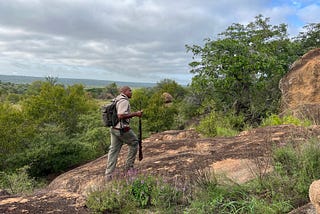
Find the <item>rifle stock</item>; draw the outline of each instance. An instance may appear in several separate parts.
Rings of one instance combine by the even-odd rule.
[[[140,162],[143,158],[142,147],[142,120],[140,116],[139,118],[139,152],[138,157],[139,155],[139,160]],[[141,101],[140,103],[140,111],[141,109]]]

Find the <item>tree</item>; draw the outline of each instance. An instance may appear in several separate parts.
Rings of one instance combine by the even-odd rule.
[[[178,113],[176,107],[173,105],[166,105],[162,96],[162,95],[163,94],[158,92],[153,94],[149,101],[148,107],[144,110],[144,114],[143,118],[147,121],[145,126],[148,131],[153,132],[158,132],[171,129],[174,123],[174,119],[176,114]]]
[[[51,84],[52,85],[56,85],[58,81],[58,77],[48,76],[44,78],[46,79],[45,80]]]
[[[180,100],[183,99],[186,93],[186,91],[183,87],[173,80],[167,79],[161,80],[163,81],[158,82],[155,88],[156,91],[162,93],[166,92],[170,94],[176,99]]]
[[[309,50],[320,47],[320,23],[312,23],[302,27],[307,31],[301,32],[300,32],[298,36],[294,38],[296,43],[297,42],[300,45],[299,50],[300,55],[302,55],[309,51]]]
[[[0,163],[0,171],[7,168],[7,158],[28,148],[29,148],[31,142],[35,134],[35,125],[32,121],[28,120],[20,109],[10,104],[6,103],[0,103]]]
[[[285,24],[281,24],[277,26],[268,25],[269,19],[260,15],[255,17],[255,21],[248,24],[249,25],[234,24],[218,35],[218,39],[214,40],[208,39],[203,47],[199,46],[187,46],[187,51],[192,51],[195,59],[200,57],[200,61],[195,60],[189,64],[192,68],[191,73],[195,74],[192,80],[191,86],[195,92],[204,96],[202,104],[205,103],[205,99],[214,99],[215,103],[215,109],[219,111],[233,111],[238,115],[242,114],[245,115],[246,121],[251,124],[258,124],[267,112],[276,112],[278,108],[278,102],[281,94],[278,88],[278,83],[280,79],[288,70],[289,66],[297,57],[294,53],[293,46],[287,35],[287,29]]]
[[[117,84],[114,82],[110,84],[105,87],[105,91],[106,93],[110,93],[113,97],[116,97],[118,95],[119,91]]]
[[[34,95],[27,97],[23,104],[23,107],[26,112],[26,114],[30,116],[32,120],[38,121],[39,125],[42,126],[46,124],[51,124],[55,125],[60,126],[65,130],[67,134],[72,134],[76,132],[79,115],[83,114],[89,111],[92,106],[89,99],[86,95],[84,89],[82,85],[73,85],[66,88],[61,85],[54,85],[49,82],[46,82],[41,85],[41,88],[39,94]]]

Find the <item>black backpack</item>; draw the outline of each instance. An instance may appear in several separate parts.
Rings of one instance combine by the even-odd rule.
[[[115,99],[110,103],[101,107],[102,117],[102,119],[103,125],[107,127],[116,126],[116,125],[119,121],[117,114],[117,111],[116,106],[117,102]]]

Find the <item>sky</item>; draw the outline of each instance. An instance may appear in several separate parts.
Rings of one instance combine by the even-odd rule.
[[[165,79],[171,79],[180,84],[190,84],[193,76],[190,72],[189,64],[192,60],[192,53],[186,51],[185,45],[198,45],[203,46],[205,38],[214,38],[228,27],[234,23],[247,24],[254,21],[254,17],[260,14],[269,18],[272,25],[287,24],[289,36],[296,36],[307,23],[320,23],[320,0],[154,0],[0,0],[0,74],[45,77],[50,76],[60,78],[95,79],[116,81],[157,83]]]

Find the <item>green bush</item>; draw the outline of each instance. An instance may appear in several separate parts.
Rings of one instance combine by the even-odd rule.
[[[302,120],[298,118],[291,115],[285,115],[282,117],[278,116],[280,115],[271,114],[271,115],[264,119],[262,122],[261,126],[270,126],[286,124],[290,124],[299,126],[303,126],[306,127],[311,125],[312,123],[311,121],[307,120]]]
[[[107,153],[110,143],[110,130],[108,127],[104,127],[102,123],[101,115],[100,110],[96,110],[87,114],[80,115],[78,124],[78,128],[79,132],[77,133],[77,137],[78,141],[91,147],[92,147],[93,151],[94,152],[93,157],[98,157]]]
[[[143,118],[145,118],[145,127],[148,131],[153,132],[160,132],[166,130],[170,130],[173,126],[175,117],[178,113],[176,106],[171,104],[165,104],[163,100],[162,95],[161,93],[155,93],[151,98],[147,107],[144,111],[144,115]]]
[[[10,172],[0,172],[0,189],[2,189],[6,190],[10,193],[12,194],[23,193],[29,193],[33,191],[36,188],[43,186],[45,184],[42,182],[38,182],[33,178],[30,177],[27,172],[29,167],[28,166],[24,166],[24,167],[18,169],[14,172],[8,173]]]
[[[59,127],[46,125],[48,126],[39,129],[39,132],[24,150],[11,155],[11,156],[6,159],[8,167],[14,169],[26,165],[30,166],[29,170],[30,175],[37,177],[40,176],[45,176],[51,173],[59,173],[85,162],[93,158],[96,153],[91,145],[81,142],[76,138],[71,138]]]
[[[127,210],[126,214],[127,213],[135,213],[131,211],[133,210],[131,209],[135,207],[135,204],[133,204],[135,201],[132,195],[132,194],[129,193],[128,189],[124,188],[120,185],[113,184],[112,187],[108,186],[99,190],[95,191],[94,191],[89,195],[87,199],[86,204],[94,213],[125,213],[125,212],[122,211]]]
[[[222,136],[234,136],[239,133],[239,129],[240,131],[244,126],[243,117],[232,114],[233,113],[223,115],[222,113],[214,111],[211,111],[208,115],[201,119],[199,124],[200,125],[196,126],[196,130],[204,135],[209,137]]]
[[[287,183],[283,185],[287,188],[283,188],[288,190],[286,197],[291,199],[295,205],[307,202],[308,198],[308,188],[312,181],[320,178],[320,173],[319,169],[320,165],[320,144],[319,140],[311,140],[307,142],[296,146],[278,150],[281,152],[276,152],[274,159],[277,167],[275,172],[279,174],[283,177],[285,176],[289,178]]]
[[[33,139],[36,134],[36,127],[34,122],[27,119],[25,115],[18,106],[12,105],[8,103],[0,103],[0,164],[0,170],[4,171],[11,168],[7,160],[11,157],[17,153],[23,152],[27,148],[28,148]]]
[[[182,192],[172,187],[167,183],[163,182],[163,181],[152,176],[144,176],[142,175],[138,176],[132,175],[129,177],[116,180],[109,184],[104,188],[94,191],[88,196],[86,204],[93,212],[103,213],[101,212],[120,213],[138,213],[138,210],[147,208],[160,211],[174,209],[180,204],[182,203]]]
[[[29,117],[30,120],[37,122],[38,126],[44,126],[47,124],[54,124],[63,127],[63,129],[67,134],[71,136],[77,132],[79,116],[88,112],[96,107],[92,100],[86,94],[82,85],[74,85],[66,87],[60,85],[56,85],[46,82],[41,85],[41,91],[37,94],[26,97],[22,105],[23,109]]]

